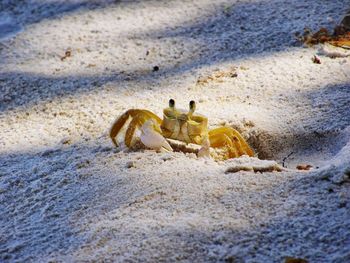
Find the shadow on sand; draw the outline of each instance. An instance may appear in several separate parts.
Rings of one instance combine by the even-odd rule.
[[[294,38],[293,33],[302,30],[301,26],[308,26],[312,28],[316,28],[327,23],[326,16],[327,10],[323,2],[315,5],[315,9],[310,10],[310,14],[301,13],[297,10],[305,7],[305,3],[291,2],[287,4],[283,1],[256,1],[248,3],[240,3],[224,6],[209,14],[198,19],[192,24],[183,24],[167,30],[155,31],[146,31],[139,35],[135,34],[134,38],[156,41],[162,41],[162,39],[176,39],[179,43],[197,40],[193,44],[196,51],[194,56],[182,57],[178,63],[163,67],[159,73],[149,72],[140,72],[131,67],[129,71],[113,74],[107,72],[94,76],[81,76],[73,75],[62,77],[46,76],[38,74],[15,72],[0,73],[0,91],[3,95],[0,99],[0,111],[37,103],[41,101],[50,100],[67,95],[97,89],[103,89],[104,84],[109,83],[117,84],[121,82],[132,81],[156,81],[160,78],[177,77],[184,73],[193,71],[204,66],[214,65],[220,62],[237,60],[242,57],[266,55],[271,52],[278,52],[292,46],[299,45]],[[114,5],[107,1],[103,5],[93,1],[82,1],[62,3],[53,1],[47,4],[35,3],[32,8],[38,8],[43,11],[38,16],[30,17],[36,23],[47,18],[54,19],[57,15],[95,8],[108,8]],[[15,89],[5,89],[9,86],[17,87]],[[16,10],[17,5],[10,1]],[[117,64],[122,62],[116,61]],[[61,84],[57,87],[57,83]]]

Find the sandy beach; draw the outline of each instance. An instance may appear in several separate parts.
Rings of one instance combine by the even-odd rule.
[[[307,27],[315,31],[322,27],[333,29],[350,7],[346,1],[297,0],[139,1],[36,0],[26,1],[4,0],[0,2],[0,262],[285,262],[286,257],[300,258],[312,262],[350,262],[350,57],[332,58],[322,55],[319,46],[305,47],[294,37]],[[209,118],[209,129],[225,126],[236,128],[256,152],[256,157],[243,157],[222,161],[197,157],[194,153],[172,152],[158,152],[148,149],[128,149],[124,146],[116,148],[109,139],[109,129],[117,117],[130,108],[148,109],[161,117],[170,97],[181,107],[186,109],[190,100],[197,101],[197,111]],[[310,170],[297,170],[297,165],[311,165]],[[241,166],[250,167],[250,171],[238,171]],[[312,62],[315,55],[320,59],[320,65]]]

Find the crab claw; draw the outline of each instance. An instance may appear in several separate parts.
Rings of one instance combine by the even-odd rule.
[[[141,134],[140,138],[142,143],[147,147],[155,150],[159,150],[163,148],[167,150],[168,151],[173,151],[172,147],[169,144],[166,140],[161,134],[160,126],[151,119],[150,119],[145,122],[141,128]]]
[[[201,147],[198,152],[198,157],[201,157],[210,158],[210,142],[207,136],[205,136],[205,138],[203,140]]]

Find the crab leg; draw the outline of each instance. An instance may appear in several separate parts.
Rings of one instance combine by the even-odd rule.
[[[141,115],[143,119],[145,119],[141,125],[148,119],[154,119],[159,125],[161,124],[161,120],[158,116],[151,112],[147,110],[137,109],[130,109],[120,116],[114,123],[111,128],[110,132],[110,136],[112,140],[113,143],[117,146],[118,146],[118,144],[115,138],[118,134],[128,119],[131,117],[136,119],[133,124],[134,129],[129,130],[130,126],[128,127],[129,133],[127,130],[126,136],[131,136],[130,140],[126,144],[129,148],[131,141],[132,137],[136,127],[140,127],[141,126],[137,125],[141,120]]]
[[[215,134],[209,136],[210,146],[215,148],[226,147],[228,152],[228,154],[227,158],[234,158],[239,156],[237,152],[236,148],[229,137],[225,134]]]
[[[131,147],[132,145],[132,139],[136,129],[138,129],[142,127],[145,123],[147,121],[151,119],[154,120],[153,118],[150,118],[149,114],[148,114],[144,112],[140,112],[140,113],[133,117],[126,131],[125,136],[125,142],[126,146]],[[156,119],[153,126],[152,127],[156,133],[157,132],[161,134],[161,129],[160,131],[159,122],[158,124]]]
[[[145,118],[141,118],[143,117],[140,112],[137,116],[134,116],[129,125],[126,131],[125,136],[125,144],[127,147],[131,147],[132,145],[131,146],[133,136],[137,128],[141,127],[144,122],[146,121]]]
[[[244,139],[239,133],[239,132],[234,129],[230,127],[222,127],[209,131],[209,135],[210,145],[213,147],[228,147],[229,155],[230,158],[238,157],[242,155],[246,154],[249,156],[254,156],[254,152],[247,143]]]

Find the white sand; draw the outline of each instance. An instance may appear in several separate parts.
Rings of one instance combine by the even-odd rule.
[[[267,0],[221,1],[53,1],[33,0],[26,3],[10,0],[0,2],[0,132],[0,262],[90,261],[143,262],[175,261],[192,262],[282,262],[286,256],[302,257],[312,262],[350,262],[350,57],[332,59],[321,55],[321,64],[314,64],[311,60],[319,48],[303,48],[294,39],[293,34],[307,26],[315,30],[323,26],[332,28],[350,6],[342,0],[328,1]],[[198,111],[208,116],[211,128],[226,125],[239,129],[261,158],[276,161],[266,161],[244,157],[223,162],[197,158],[194,154],[174,153],[158,153],[148,150],[114,149],[107,132],[115,118],[129,108],[147,108],[160,116],[170,97],[174,98],[179,106],[186,107],[191,98],[198,102]],[[228,71],[236,67],[237,77],[227,76],[205,84],[197,84],[198,78],[210,75],[216,70]],[[250,171],[226,172],[243,166],[251,169],[282,166],[283,162],[288,167],[281,172],[255,172]],[[297,164],[311,164],[315,169],[308,171],[295,171]],[[73,55],[60,61],[68,48]],[[158,66],[160,71],[152,72],[153,66]]]

